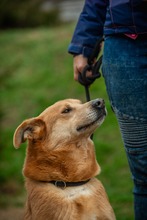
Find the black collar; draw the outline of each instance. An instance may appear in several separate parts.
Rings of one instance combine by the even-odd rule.
[[[48,182],[51,183],[55,185],[57,187],[63,188],[63,189],[67,187],[81,186],[82,185],[87,184],[85,183],[89,182],[90,179],[89,179],[85,181],[75,182],[71,182],[57,181],[52,181]]]

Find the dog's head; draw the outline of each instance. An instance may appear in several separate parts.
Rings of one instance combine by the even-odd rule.
[[[90,138],[95,129],[101,125],[104,120],[106,113],[104,102],[102,99],[98,99],[82,104],[79,100],[71,99],[60,101],[49,107],[38,116],[39,117],[29,119],[23,122],[16,130],[14,136],[14,145],[17,149],[24,141],[28,140],[28,147],[26,160],[24,168],[24,174],[28,177],[39,180],[47,181],[54,180],[75,181],[79,181],[90,178],[99,172],[99,167],[95,159],[93,144]]]

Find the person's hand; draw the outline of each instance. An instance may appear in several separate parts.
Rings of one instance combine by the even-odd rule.
[[[73,63],[74,73],[74,78],[77,82],[78,81],[78,77],[80,73],[81,74],[84,68],[87,64],[88,58],[87,58],[82,55],[77,55],[75,56],[74,57]],[[92,73],[89,71],[87,72],[87,76],[91,76]]]

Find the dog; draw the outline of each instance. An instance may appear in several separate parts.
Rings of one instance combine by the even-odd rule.
[[[79,100],[73,99],[67,99],[65,100],[59,101],[46,109],[38,116],[24,121],[15,131],[13,141],[15,148],[19,148],[21,144],[27,140],[28,142],[27,150],[23,170],[23,174],[25,177],[25,184],[27,192],[27,199],[24,219],[27,220],[115,220],[115,216],[102,183],[95,177],[100,173],[100,167],[96,160],[93,141],[90,138],[95,129],[102,124],[106,115],[106,111],[104,101],[101,99],[96,99],[83,104]]]

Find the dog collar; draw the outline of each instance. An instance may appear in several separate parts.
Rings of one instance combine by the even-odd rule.
[[[89,179],[85,181],[75,182],[71,182],[57,181],[52,181],[48,182],[51,183],[57,187],[59,187],[65,189],[66,187],[70,187],[79,186],[83,185],[90,181],[90,179]]]

